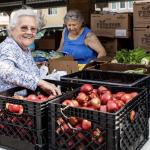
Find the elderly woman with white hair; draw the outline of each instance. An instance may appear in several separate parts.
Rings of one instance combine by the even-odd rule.
[[[69,55],[73,56],[74,59],[80,64],[86,64],[97,57],[98,58],[105,56],[106,54],[105,50],[101,43],[96,36],[89,28],[84,26],[84,19],[79,10],[72,10],[68,11],[64,18],[64,22],[66,26],[63,31],[61,40],[60,45],[58,49],[58,51],[61,51],[66,54]]]
[[[8,32],[9,36],[0,44],[0,91],[4,91],[15,87],[24,87],[29,89],[34,90],[38,87],[39,87],[46,92],[50,94],[56,95],[61,94],[60,90],[53,84],[52,84],[41,79],[41,76],[39,68],[36,65],[31,54],[31,50],[27,47],[34,41],[39,24],[39,20],[36,13],[30,8],[25,8],[27,9],[20,9],[14,12],[14,14],[10,21],[9,27],[8,28]]]

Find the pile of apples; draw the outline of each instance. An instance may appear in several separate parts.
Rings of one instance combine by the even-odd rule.
[[[25,97],[20,95],[15,95],[11,97],[15,99],[29,101],[39,103],[44,102],[51,99],[55,98],[55,96],[51,94],[52,95],[46,96],[42,94],[36,94],[38,95],[34,94],[31,94]],[[6,109],[10,112],[15,113],[21,115],[23,113],[24,109],[22,105],[18,104],[6,103]]]
[[[87,143],[92,141],[93,142],[96,144],[100,144],[104,142],[103,131],[103,129],[98,127],[94,128],[94,127],[91,121],[87,120],[88,119],[79,118],[72,116],[68,118],[67,119],[67,120],[61,117],[57,119],[57,123],[59,126],[56,131],[56,133],[61,135],[61,138],[63,133],[64,135],[64,139],[66,134],[67,136],[67,137],[71,137],[69,141],[66,139],[68,142],[67,144],[69,147],[74,146],[78,139],[81,140],[82,138],[82,143],[86,144]],[[63,145],[65,143],[58,143]],[[72,135],[73,136],[68,136],[70,135]],[[87,133],[88,130],[88,135]]]
[[[132,100],[134,100],[132,99],[138,95],[138,93],[136,92],[132,92],[128,93],[123,91],[121,91],[114,93],[106,87],[104,86],[99,86],[98,88],[94,88],[93,85],[89,84],[83,84],[80,88],[79,94],[78,92],[77,95],[74,99],[67,99],[62,102],[63,105],[68,105],[73,107],[77,107],[85,109],[102,111],[103,112],[107,112],[114,113],[121,109],[122,107]]]
[[[42,94],[36,94],[38,95],[34,94],[29,94],[29,95],[25,97],[26,96],[16,95],[12,96],[12,98],[23,100],[25,100],[35,102],[43,102],[54,98],[55,96],[52,94],[48,96],[46,96]]]

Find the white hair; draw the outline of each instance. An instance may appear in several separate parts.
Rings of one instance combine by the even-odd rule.
[[[69,10],[65,16],[64,19],[64,21],[65,25],[68,21],[72,20],[81,22],[83,24],[84,23],[84,19],[83,16],[79,10],[75,9],[73,10]]]
[[[8,27],[8,34],[10,35],[12,29],[16,26],[18,22],[20,17],[24,16],[28,16],[36,18],[35,19],[37,24],[37,28],[39,28],[39,19],[37,15],[33,10],[34,9],[28,8],[21,8],[23,9],[19,9],[13,12],[11,12],[15,14],[11,17]]]

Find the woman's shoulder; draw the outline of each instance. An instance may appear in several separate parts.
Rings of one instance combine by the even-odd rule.
[[[91,32],[91,29],[85,26],[84,29],[85,31],[90,32]]]
[[[8,37],[0,44],[0,47],[1,51],[0,52],[1,54],[4,53],[8,55],[13,53],[14,50],[15,52],[17,48],[15,42],[12,38]]]

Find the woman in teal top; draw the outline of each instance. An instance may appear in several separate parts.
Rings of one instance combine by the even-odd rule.
[[[81,14],[78,10],[72,10],[68,11],[64,18],[64,22],[66,26],[66,27],[63,31],[59,49],[58,50],[68,55],[73,56],[74,59],[80,64],[86,64],[97,57],[98,58],[99,58],[106,55],[105,49],[104,48],[94,33],[88,28],[83,26],[84,20]]]

